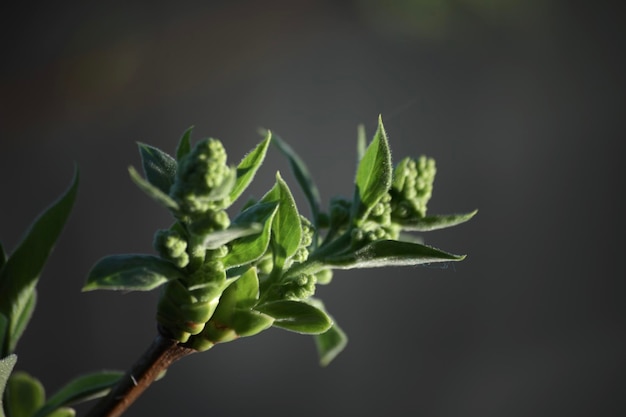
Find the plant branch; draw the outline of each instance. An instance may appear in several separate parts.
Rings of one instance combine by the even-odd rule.
[[[118,384],[110,391],[108,395],[101,399],[87,415],[87,417],[119,417],[170,365],[179,359],[196,352],[196,350],[180,345],[177,340],[172,339],[159,332],[149,347],[145,352],[122,378]]]

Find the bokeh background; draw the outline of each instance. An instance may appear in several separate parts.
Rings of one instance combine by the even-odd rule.
[[[81,170],[81,185],[75,210],[41,278],[38,310],[18,349],[18,367],[40,378],[51,393],[77,374],[103,369],[126,369],[153,339],[156,293],[80,292],[89,268],[103,255],[126,252],[150,252],[153,231],[169,226],[170,216],[131,184],[126,167],[140,164],[135,142],[140,140],[172,153],[183,130],[194,125],[194,139],[210,136],[222,139],[234,164],[260,140],[257,127],[274,129],[305,157],[326,202],[332,195],[351,195],[357,126],[361,122],[372,135],[378,114],[382,114],[395,158],[425,153],[435,158],[439,168],[430,213],[481,211],[470,223],[424,236],[427,243],[469,257],[455,265],[338,272],[332,284],[317,291],[351,340],[346,350],[328,368],[320,368],[311,338],[275,329],[187,358],[173,366],[165,379],[152,386],[126,414],[130,416],[346,416],[617,416],[626,410],[624,243],[622,149],[625,131],[624,30],[618,3],[535,0],[293,1],[289,0],[180,2],[14,2],[0,13],[0,185],[0,239],[10,252],[31,220],[69,184],[75,162]],[[272,184],[276,169],[296,188],[285,161],[273,149],[250,192],[260,197]],[[302,195],[296,192],[302,211],[307,212]]]

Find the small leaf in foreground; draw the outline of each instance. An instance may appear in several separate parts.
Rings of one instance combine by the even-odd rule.
[[[379,240],[371,243],[356,251],[337,256],[330,256],[324,259],[324,263],[338,269],[369,268],[391,266],[409,266],[439,262],[458,261],[463,260],[466,256],[451,254],[429,246],[415,243],[390,240]]]
[[[185,131],[181,137],[177,146],[176,153],[176,160],[179,161],[191,151],[190,139],[193,128],[193,125]]]
[[[343,330],[334,322],[333,325],[325,332],[314,336],[314,338],[320,361],[320,366],[327,366],[345,347],[347,345],[348,339]]]
[[[8,335],[3,346],[0,346],[0,357],[12,352],[18,341],[16,337],[22,333],[16,330],[18,326],[18,322],[22,321],[22,330],[26,325],[24,312],[32,301],[32,295],[44,266],[60,235],[71,212],[77,193],[79,181],[79,173],[76,169],[70,186],[61,197],[39,215],[15,250],[9,257],[0,272],[0,311],[9,321],[9,328]]]
[[[461,224],[471,219],[478,211],[476,210],[471,212],[462,214],[439,215],[435,215],[423,217],[417,217],[413,219],[394,219],[392,220],[401,226],[402,230],[423,232],[437,230],[454,226]]]
[[[140,176],[140,175],[134,167],[130,166],[128,169],[132,180],[136,185],[150,197],[165,207],[172,210],[179,210],[179,205],[169,195],[164,192],[159,188],[153,185],[149,182]]]
[[[111,388],[121,379],[124,373],[117,371],[103,371],[78,377],[71,381],[49,398],[45,404],[33,417],[44,417],[49,416],[49,413],[61,407],[71,405],[101,397],[107,394]]]
[[[0,359],[0,417],[5,417],[4,410],[3,402],[6,385],[9,378],[12,372],[14,367],[17,360],[17,357],[14,353],[4,358]]]
[[[5,398],[7,402],[5,408],[10,417],[30,417],[44,404],[45,398],[45,393],[44,388],[40,381],[34,378],[28,374],[22,371],[13,373],[10,377],[6,386]]]
[[[382,119],[379,118],[378,128],[371,143],[367,148],[358,166],[355,183],[356,187],[354,196],[352,217],[359,221],[388,191],[392,182],[393,167],[391,161],[391,154],[386,134],[382,123]]]
[[[148,182],[162,191],[163,193],[168,194],[175,177],[177,166],[176,160],[166,153],[155,147],[142,143],[138,143],[143,169]]]
[[[319,219],[321,200],[319,191],[313,180],[309,170],[305,163],[293,149],[277,135],[272,135],[272,141],[288,159],[292,171],[304,194],[309,204],[311,211],[314,225],[317,226]]]
[[[169,281],[183,277],[182,272],[171,263],[155,256],[138,254],[109,255],[97,262],[88,275],[87,282],[82,291],[89,291],[99,289],[135,291],[149,291]]]
[[[271,133],[267,132],[266,138],[253,149],[250,153],[246,155],[236,168],[236,179],[235,184],[230,193],[230,201],[235,201],[245,190],[253,179],[257,171],[263,162],[269,146],[271,135]]]
[[[328,330],[332,324],[330,317],[323,311],[305,302],[290,300],[282,300],[268,303],[255,307],[255,309],[275,319],[274,326],[299,333],[306,334],[317,334],[322,333]]]

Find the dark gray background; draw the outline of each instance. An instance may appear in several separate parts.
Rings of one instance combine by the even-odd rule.
[[[153,231],[170,225],[168,214],[137,190],[128,178],[127,165],[139,165],[135,141],[143,141],[172,152],[183,129],[195,125],[195,139],[210,136],[222,139],[234,164],[261,139],[255,131],[260,125],[275,130],[306,158],[326,202],[332,194],[350,195],[354,172],[356,125],[363,122],[371,135],[379,112],[383,115],[395,159],[425,153],[437,159],[439,169],[430,213],[481,210],[470,223],[424,236],[428,243],[456,253],[468,253],[468,259],[445,269],[413,267],[337,273],[332,284],[317,291],[351,339],[346,351],[327,368],[320,368],[311,338],[273,329],[253,338],[237,341],[180,361],[129,410],[127,416],[291,416],[346,415],[493,416],[622,415],[625,409],[624,254],[621,147],[624,136],[624,32],[616,2],[438,0],[440,1],[223,1],[142,5],[123,2],[27,3],[5,7],[1,14],[0,121],[0,238],[10,252],[31,220],[68,185],[76,162],[82,174],[79,198],[71,218],[41,279],[38,310],[18,349],[18,368],[39,376],[50,392],[77,374],[104,368],[123,369],[132,363],[153,337],[156,293],[79,292],[89,269],[104,254],[150,251]],[[273,149],[251,191],[259,197],[270,187],[277,168],[296,187],[284,161]]]

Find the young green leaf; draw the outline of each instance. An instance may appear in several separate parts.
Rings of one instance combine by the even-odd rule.
[[[471,219],[477,212],[477,209],[471,212],[462,214],[439,215],[435,215],[423,217],[418,217],[406,219],[398,218],[392,218],[392,221],[398,224],[403,230],[410,231],[416,231],[423,232],[436,230],[451,227],[465,222]]]
[[[46,417],[73,417],[77,414],[76,413],[74,409],[63,407],[65,408],[60,408],[47,415]]]
[[[242,160],[237,167],[236,172],[236,179],[235,184],[230,193],[230,201],[235,201],[245,190],[251,182],[264,159],[271,139],[271,133],[268,132],[265,139],[260,143],[249,153]]]
[[[18,357],[14,354],[12,354],[0,359],[0,417],[5,417],[3,400],[5,397],[5,391],[6,385],[10,377]]]
[[[367,147],[367,143],[365,127],[363,124],[359,124],[357,128],[357,163],[362,159],[365,153]]]
[[[34,378],[28,374],[20,371],[21,372],[15,372],[10,376],[6,386],[6,392],[5,397],[6,401],[5,408],[9,417],[30,417],[34,414],[36,410],[43,406],[45,399],[45,393],[44,388],[40,381]]]
[[[271,302],[255,307],[255,310],[259,311],[275,319],[273,325],[277,327],[303,334],[319,334],[328,330],[332,324],[332,320],[324,311],[305,302],[290,300],[280,300]]]
[[[347,345],[348,339],[343,330],[334,322],[333,325],[325,332],[314,336],[314,338],[320,361],[320,366],[327,366],[345,347]]]
[[[242,237],[259,234],[263,230],[263,226],[258,223],[253,223],[243,226],[233,225],[227,229],[210,233],[203,239],[203,245],[206,249],[213,250],[234,240]]]
[[[65,406],[71,405],[98,398],[106,395],[109,391],[123,376],[123,372],[113,371],[103,371],[78,377],[71,381],[48,399],[46,402],[32,417],[45,417],[49,416],[51,412]]]
[[[266,251],[269,245],[273,219],[278,209],[278,203],[272,202],[270,203],[258,203],[243,211],[238,217],[233,220],[233,224],[245,224],[249,221],[256,223],[262,224],[262,231],[257,235],[248,236],[237,239],[231,242],[229,252],[223,259],[224,268],[233,268],[253,262],[259,259]]]
[[[245,309],[253,307],[259,299],[259,283],[256,268],[251,268],[225,290],[223,297],[230,297],[234,300],[233,304],[233,308]]]
[[[168,194],[170,189],[174,181],[177,167],[177,162],[170,155],[155,147],[139,142],[138,144],[143,168],[146,178],[151,184],[161,190],[163,193]]]
[[[19,340],[11,338],[19,334],[16,330],[20,321],[24,319],[24,310],[28,309],[32,294],[49,255],[62,231],[71,211],[76,197],[79,180],[79,175],[76,169],[71,186],[63,193],[61,197],[44,211],[33,223],[23,239],[0,271],[0,311],[9,321],[9,327],[8,336],[5,340],[4,346],[0,346],[0,355],[4,356],[12,352]]]
[[[176,160],[179,161],[191,151],[190,139],[193,128],[193,125],[185,131],[181,137],[177,146],[176,153]]]
[[[278,269],[282,268],[286,260],[295,254],[299,247],[302,233],[300,217],[293,197],[287,185],[282,178],[277,172],[275,186],[263,197],[262,202],[278,202],[279,206],[274,218],[272,225],[272,238],[274,253],[274,264]]]
[[[184,274],[170,262],[152,255],[129,254],[107,256],[98,261],[91,270],[88,276],[86,285],[83,287],[83,291],[89,291],[99,289],[134,291],[149,291],[169,281],[182,278]]]
[[[317,187],[314,182],[308,168],[304,162],[292,148],[278,136],[274,134],[272,136],[272,141],[278,148],[288,159],[292,171],[304,194],[309,204],[311,211],[314,224],[317,228],[319,218],[321,202],[320,194]]]
[[[10,339],[9,338],[10,342],[8,346],[10,352],[14,351],[16,346],[17,341],[20,339],[28,324],[31,318],[34,311],[37,299],[37,293],[36,288],[33,288],[29,298],[24,306],[23,310],[18,313],[16,322],[9,335]]]
[[[169,195],[164,192],[159,188],[153,185],[141,177],[134,167],[130,166],[128,169],[132,181],[143,191],[149,196],[165,207],[174,211],[179,210],[178,202],[177,204]]]
[[[439,262],[459,261],[465,258],[465,255],[454,255],[429,246],[414,243],[389,240],[379,240],[371,243],[356,251],[336,256],[329,256],[323,259],[323,262],[329,266],[339,269],[368,268],[391,266],[409,266]]]
[[[391,159],[391,155],[387,138],[382,122],[382,118],[379,118],[378,128],[373,139],[359,163],[356,176],[356,186],[354,199],[352,216],[357,222],[363,218],[368,212],[389,190],[392,182],[393,170]]]

